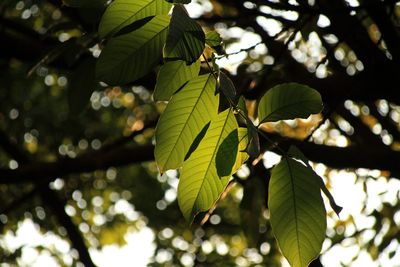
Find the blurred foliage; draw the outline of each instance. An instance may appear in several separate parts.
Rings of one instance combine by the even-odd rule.
[[[155,128],[149,127],[138,134],[133,134],[157,119],[165,105],[153,103],[151,96],[154,85],[153,76],[134,84],[122,87],[108,87],[102,83],[93,86],[83,64],[99,55],[102,44],[96,34],[98,21],[104,9],[103,5],[73,9],[56,0],[1,0],[0,5],[0,33],[14,42],[16,51],[8,51],[2,45],[0,52],[0,129],[30,160],[51,162],[65,158],[74,158],[90,151],[98,151],[121,140],[131,145],[151,144]],[[154,231],[156,248],[150,266],[281,266],[281,257],[271,232],[266,205],[265,179],[270,176],[267,168],[262,171],[251,165],[241,170],[241,176],[204,225],[188,227],[179,210],[176,200],[176,189],[179,173],[170,171],[160,176],[153,161],[139,164],[56,178],[50,185],[66,203],[65,210],[83,235],[89,248],[100,249],[109,244],[125,245],[125,233],[149,227]],[[338,221],[330,210],[326,249],[338,245],[344,247],[356,244],[358,251],[366,250],[373,260],[385,255],[389,258],[395,257],[400,238],[398,202],[398,183],[385,172],[361,170],[352,175],[346,174],[360,192],[362,202],[359,219],[347,214]],[[25,246],[10,247],[6,239],[16,235],[23,222],[28,219],[33,221],[40,232],[70,242],[66,231],[47,204],[52,200],[41,197],[33,183],[18,184],[0,184],[0,262],[6,266],[25,266],[21,259]],[[320,65],[325,69],[316,73],[327,75],[332,71],[331,66],[320,63],[327,51],[322,47],[316,56],[312,37],[316,35],[314,22],[307,25],[287,48],[299,62],[304,63],[314,74]],[[237,73],[237,84],[247,83],[240,75],[245,74],[253,79],[250,88],[262,78],[259,74],[265,64],[272,66],[274,57],[264,44],[249,50],[236,66],[226,66]],[[314,142],[328,145],[349,144],[353,128],[345,118],[336,115],[333,120],[326,120],[316,132]],[[264,124],[263,130],[301,139],[307,137],[314,126],[322,119],[318,115],[308,119]],[[61,266],[78,266],[78,255],[71,245],[61,252],[55,247],[38,245],[34,249],[40,254],[50,255]],[[339,62],[352,76],[364,68],[348,44],[338,43],[335,48]],[[239,11],[223,0],[199,3],[212,8],[205,16],[234,16]],[[379,114],[364,113],[366,104],[353,102],[347,106],[361,117],[372,130],[377,124]],[[246,31],[238,26],[234,27],[240,34],[227,34],[233,28],[221,22],[219,26],[226,48],[235,45]],[[400,117],[400,107],[385,100],[375,102],[377,109]],[[16,169],[19,163],[4,151],[0,149],[0,167]],[[324,170],[328,189],[339,171],[319,166]],[[371,36],[379,43],[379,36],[370,21],[364,20]],[[368,202],[366,195],[376,195],[380,204],[376,206]],[[249,99],[246,103],[250,116],[254,113],[256,104]],[[274,66],[275,75],[286,75],[280,63]],[[399,151],[399,138],[389,145]],[[393,10],[397,20],[400,16],[400,5]],[[359,228],[356,220],[365,221],[365,227]],[[26,48],[29,55],[15,52]],[[65,4],[76,5],[77,1],[65,1]],[[82,95],[73,90],[83,90]],[[83,83],[74,85],[81,78]],[[384,188],[376,194],[377,188]]]

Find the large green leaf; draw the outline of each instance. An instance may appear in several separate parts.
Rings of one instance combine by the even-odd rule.
[[[295,83],[287,83],[285,84],[278,85],[267,91],[267,92],[261,99],[258,108],[258,116],[261,122],[271,122],[281,120],[300,118],[307,118],[309,115],[319,113],[323,107],[321,97],[318,91],[307,86]]]
[[[191,222],[197,213],[210,209],[217,200],[228,184],[237,155],[239,142],[238,137],[238,126],[232,110],[228,109],[217,116],[212,120],[206,134],[197,148],[188,159],[184,162],[180,178],[178,189],[178,202],[181,210],[185,218]],[[217,154],[225,159],[224,166],[216,163]]]
[[[191,80],[177,93],[172,97],[164,112],[161,116],[157,125],[155,137],[156,138],[155,157],[156,161],[161,172],[164,172],[169,169],[175,169],[181,167],[187,153],[193,142],[201,131],[217,113],[218,103],[218,96],[215,96],[216,84],[215,78],[211,75],[201,75]]]
[[[114,34],[123,28],[135,22],[150,16],[163,15],[167,15],[173,5],[163,0],[116,0],[112,2],[103,15],[99,25],[99,33],[101,37]]]
[[[280,163],[273,168],[269,188],[269,195],[268,204],[270,211],[270,219],[273,232],[277,240],[282,253],[293,267],[306,267],[314,259],[319,255],[325,237],[326,225],[326,212],[320,192],[320,186],[319,177],[315,175],[312,169],[306,166],[302,163],[288,157],[283,157]]]
[[[200,25],[194,20],[189,17],[186,11],[183,6],[179,5],[175,5],[173,11],[168,35],[166,43],[164,50],[164,57],[168,59],[180,59],[184,60],[189,64],[194,62],[198,60],[202,53],[205,47],[205,35]]]
[[[187,65],[185,61],[177,60],[179,61],[171,61],[164,64],[160,69],[158,74],[157,81],[154,92],[154,101],[168,101],[173,94],[183,85],[189,80],[195,77],[199,74],[200,68],[200,61],[197,61],[191,65]]]
[[[320,186],[322,191],[328,199],[332,209],[334,210],[338,217],[343,208],[341,206],[337,205],[335,200],[330,192],[326,186],[322,178],[318,174],[313,171],[315,175],[319,177]],[[308,159],[297,147],[292,145],[289,149],[288,152],[289,156],[300,160],[310,168],[312,167],[309,164]]]
[[[134,81],[146,74],[156,66],[162,57],[162,48],[166,38],[169,21],[169,16],[156,16],[141,28],[128,34],[123,35],[113,38],[102,51],[97,64],[96,73],[98,79],[105,82],[110,85],[119,85]]]

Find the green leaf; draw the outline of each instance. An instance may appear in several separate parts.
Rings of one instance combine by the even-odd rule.
[[[197,148],[183,165],[178,188],[178,203],[184,216],[188,221],[192,222],[195,215],[203,211],[210,209],[218,199],[228,184],[230,176],[234,170],[232,169],[234,165],[238,150],[238,126],[233,111],[230,109],[221,113],[212,120],[209,129]],[[225,165],[216,164],[216,156],[225,158]]]
[[[206,33],[205,38],[206,44],[210,46],[211,47],[216,47],[221,45],[222,43],[222,39],[219,34],[219,33],[215,31],[211,31]]]
[[[299,118],[307,118],[309,115],[321,112],[323,106],[320,94],[316,90],[309,87],[308,86],[295,83],[287,83],[285,84],[278,85],[267,91],[267,92],[261,99],[258,108],[258,116],[260,120],[260,123]]]
[[[219,88],[220,90],[229,100],[231,102],[235,105],[236,105],[239,99],[238,97],[236,88],[231,80],[225,73],[221,72],[219,74]]]
[[[320,187],[319,178],[314,174],[313,170],[309,168],[302,163],[288,157],[283,157],[280,163],[273,168],[269,187],[269,195],[268,204],[270,211],[270,219],[273,232],[277,240],[282,253],[293,267],[306,267],[314,259],[319,255],[325,237],[326,225],[326,212],[320,192]]]
[[[331,207],[337,215],[339,217],[340,212],[343,208],[341,206],[337,205],[332,195],[326,186],[322,178],[318,174],[313,171],[315,176],[318,176],[320,183],[320,187],[323,192],[328,199]],[[310,165],[309,164],[308,159],[297,147],[292,145],[289,149],[288,153],[290,156],[300,160],[305,164],[311,169],[312,169]]]
[[[177,93],[171,99],[164,112],[161,116],[156,128],[155,139],[156,137],[155,158],[159,168],[162,173],[169,169],[175,169],[181,167],[186,154],[191,146],[196,137],[217,113],[218,103],[218,96],[215,96],[216,80],[211,74],[209,75],[202,75],[192,79]]]
[[[234,165],[232,175],[237,170],[248,160],[249,156],[245,151],[246,148],[248,144],[249,139],[248,138],[248,132],[247,128],[239,127],[238,130],[238,137],[239,143],[237,157]]]
[[[105,82],[110,85],[119,85],[134,81],[142,77],[154,68],[159,62],[162,56],[162,48],[166,38],[169,21],[169,16],[157,16],[141,28],[128,34],[122,35],[111,39],[100,55],[97,65],[96,72],[98,79]]]
[[[171,10],[172,5],[163,0],[115,0],[108,7],[103,15],[99,25],[99,33],[100,37],[104,37],[108,35],[112,35],[119,31],[123,28],[135,22],[150,16],[162,15],[166,15]]]
[[[68,101],[70,113],[74,115],[77,115],[82,112],[88,103],[92,93],[95,89],[97,84],[95,77],[95,68],[96,60],[92,57],[85,60],[75,69],[70,78],[70,83],[68,87]]]
[[[168,101],[173,94],[180,88],[189,80],[195,77],[199,74],[200,68],[200,61],[197,61],[191,65],[187,65],[185,61],[172,61],[168,62],[161,66],[159,71],[155,88],[154,93],[154,101]]]
[[[183,6],[179,5],[175,5],[173,11],[168,35],[166,43],[164,50],[164,58],[169,59],[180,59],[184,60],[189,64],[194,62],[198,60],[202,53],[205,47],[205,35],[200,25],[194,20],[189,17],[186,11]]]
[[[254,125],[251,120],[246,117],[246,121],[248,132],[248,138],[249,140],[247,146],[245,150],[251,158],[256,158],[259,156],[260,152],[260,145],[259,136],[257,130],[257,129]]]

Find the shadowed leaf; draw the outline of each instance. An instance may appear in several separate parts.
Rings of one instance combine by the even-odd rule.
[[[267,92],[261,99],[258,108],[258,116],[261,123],[266,122],[273,122],[281,120],[285,120],[299,118],[307,118],[309,115],[319,113],[323,108],[321,97],[318,91],[307,86],[295,83],[287,83],[285,84],[278,85],[267,91]]]

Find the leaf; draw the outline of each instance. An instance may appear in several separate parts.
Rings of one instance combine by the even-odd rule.
[[[229,100],[231,102],[235,105],[236,105],[239,99],[237,93],[237,91],[232,81],[231,80],[225,73],[221,72],[220,71],[219,78],[219,88],[220,90]]]
[[[205,38],[206,44],[210,46],[211,47],[216,47],[221,45],[222,43],[222,39],[219,34],[218,32],[214,31],[210,31],[205,34]]]
[[[233,169],[235,172],[248,160],[249,156],[245,151],[245,150],[248,145],[249,140],[248,137],[248,132],[247,128],[239,127],[238,132],[238,137],[239,143],[237,157]]]
[[[70,83],[68,87],[68,98],[69,110],[73,115],[77,115],[82,112],[87,105],[89,101],[90,97],[92,93],[95,89],[97,83],[95,77],[95,59],[91,57],[83,61],[76,69],[72,74],[70,78]]]
[[[277,240],[282,253],[293,267],[306,267],[314,259],[319,255],[325,237],[326,225],[326,212],[320,192],[320,184],[318,179],[310,168],[299,162],[288,157],[283,157],[280,163],[273,168],[269,187],[269,194],[268,205],[270,209],[270,219],[273,232]]]
[[[180,59],[184,60],[189,64],[190,64],[198,60],[202,53],[205,47],[205,35],[200,25],[194,20],[189,17],[186,11],[183,6],[179,5],[175,5],[173,11],[168,35],[166,43],[164,49],[164,58],[169,59]]]
[[[246,118],[247,124],[248,133],[248,137],[249,141],[247,146],[245,150],[251,158],[256,158],[259,156],[260,152],[260,147],[259,136],[257,130],[257,129],[250,120]]]
[[[191,65],[187,65],[185,61],[177,60],[179,61],[173,61],[167,62],[163,65],[161,67],[159,71],[155,88],[154,93],[154,101],[168,101],[175,92],[180,88],[189,80],[195,77],[199,74],[200,68],[200,61],[197,61]]]
[[[216,81],[210,73],[209,75],[202,75],[192,79],[177,93],[171,99],[164,112],[161,116],[156,128],[155,139],[156,137],[155,157],[158,167],[162,173],[170,169],[175,169],[181,167],[186,154],[191,146],[196,137],[201,131],[211,120],[217,114],[218,102],[218,96],[214,96],[216,85]]]
[[[295,83],[288,83],[284,84],[278,85],[267,91],[267,92],[261,99],[258,108],[258,116],[261,123],[266,122],[271,122],[290,119],[301,118],[307,118],[309,115],[319,113],[323,108],[321,97],[318,91],[307,86]]]
[[[98,79],[110,85],[120,85],[137,80],[153,69],[159,62],[162,56],[162,48],[166,38],[169,21],[169,16],[157,16],[141,28],[128,34],[122,35],[111,39],[100,55],[96,68],[96,74]]]
[[[205,136],[197,148],[183,165],[178,187],[178,203],[184,216],[188,221],[192,222],[195,215],[202,211],[210,209],[218,199],[226,187],[233,171],[233,166],[237,155],[238,147],[238,137],[237,130],[238,126],[232,110],[230,109],[221,113],[212,120],[209,128]],[[226,165],[221,167],[216,162],[217,155],[225,159]],[[218,173],[223,174],[222,178]]]
[[[123,28],[135,22],[150,16],[163,15],[167,15],[170,10],[172,5],[163,0],[114,0],[108,7],[104,13],[101,19],[99,26],[99,35],[103,38],[108,35],[112,35],[119,31]]]
[[[301,160],[305,165],[309,166],[308,159],[296,146],[292,145],[291,145],[288,151],[289,156],[290,156],[297,159]]]
[[[313,170],[312,169],[308,162],[309,161],[307,157],[295,146],[292,145],[289,149],[288,154],[292,157],[296,158],[300,160],[310,168],[313,172],[316,177],[317,175],[320,182],[320,187],[323,192],[328,199],[331,207],[337,215],[339,217],[340,212],[343,208],[341,206],[337,205],[332,195],[326,186],[321,176],[320,176]]]

